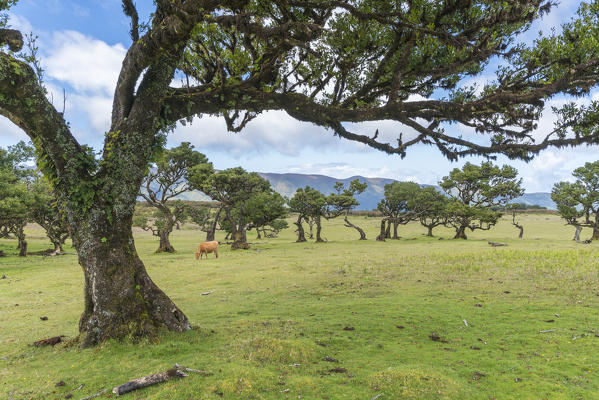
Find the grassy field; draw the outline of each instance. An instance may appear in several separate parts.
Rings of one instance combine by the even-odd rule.
[[[437,229],[435,238],[424,237],[425,230],[416,224],[401,227],[402,240],[374,242],[379,220],[356,216],[353,222],[364,227],[370,240],[359,243],[357,233],[336,221],[325,222],[323,233],[328,243],[294,243],[293,229],[286,230],[276,239],[264,239],[249,250],[232,252],[224,245],[218,259],[196,261],[192,254],[204,234],[187,227],[171,236],[177,254],[152,254],[158,243],[149,233],[137,232],[136,245],[153,279],[186,313],[196,328],[183,334],[166,333],[155,340],[134,344],[113,341],[85,351],[62,343],[54,348],[33,348],[33,341],[57,335],[76,336],[79,315],[82,310],[82,274],[74,254],[51,258],[32,255],[24,260],[15,256],[15,241],[0,240],[0,249],[11,254],[0,261],[0,310],[0,399],[59,399],[71,392],[76,400],[108,387],[109,391],[98,398],[111,398],[110,389],[131,379],[166,370],[175,363],[209,371],[211,376],[195,375],[127,394],[130,399],[365,399],[483,399],[599,399],[599,246],[573,243],[573,231],[553,215],[537,214],[522,218],[526,238],[517,240],[518,231],[505,220],[490,232],[476,232],[466,241],[454,241],[450,230]],[[49,247],[41,230],[31,227],[28,231],[31,252]],[[491,248],[486,240],[506,242],[508,247]]]

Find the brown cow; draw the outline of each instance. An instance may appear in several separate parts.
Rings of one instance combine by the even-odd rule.
[[[208,242],[203,242],[199,244],[197,250],[195,254],[195,258],[197,259],[201,259],[203,253],[206,254],[206,258],[208,258],[208,253],[210,253],[214,252],[217,259],[218,257],[218,241],[210,241]]]

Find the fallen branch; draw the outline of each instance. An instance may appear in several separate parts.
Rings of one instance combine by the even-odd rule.
[[[63,341],[63,338],[66,336],[60,335],[62,336],[58,336],[40,340],[33,343],[33,345],[37,347],[44,346],[49,346],[49,345],[53,346]]]
[[[120,395],[139,389],[152,385],[165,382],[171,379],[176,377],[180,378],[189,376],[176,368],[173,368],[163,372],[136,379],[121,385],[113,388],[112,392],[120,396]]]
[[[212,291],[201,293],[199,294],[203,296],[212,294],[214,291],[213,289]]]
[[[212,373],[207,371],[203,370],[194,369],[182,366],[178,364],[175,364],[175,368],[182,370],[186,372],[195,373],[205,376],[209,376],[213,375]]]
[[[507,246],[509,244],[505,243],[493,242],[490,241],[487,243],[493,247],[503,246]]]
[[[557,329],[551,329],[549,330],[544,330],[538,332],[540,333],[548,333],[557,331]]]
[[[109,389],[104,389],[100,391],[87,397],[80,399],[81,400],[89,400],[99,396],[106,392]]]

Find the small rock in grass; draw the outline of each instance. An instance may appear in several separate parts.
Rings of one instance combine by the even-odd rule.
[[[40,320],[45,321],[49,320],[48,319],[48,317],[47,316],[44,316],[40,317]]]
[[[553,319],[548,319],[550,320],[545,320],[545,322],[550,323],[552,323],[556,321]]]
[[[444,343],[448,343],[449,342],[436,333],[431,333],[429,336],[429,337],[431,340],[440,342]]]
[[[342,367],[336,367],[338,368],[329,369],[328,372],[339,373],[346,373],[347,371],[347,369]]]
[[[0,359],[4,360],[8,360],[8,357],[2,356],[4,357],[0,357]]]
[[[507,290],[502,293],[509,294],[512,292]]]
[[[342,329],[346,331],[351,331],[355,330],[355,327],[351,326],[346,326]]]
[[[323,358],[324,361],[337,363],[340,362],[336,359],[332,357],[328,356],[327,356]]]
[[[470,349],[475,350],[481,350],[481,348],[477,346],[470,346]]]
[[[514,377],[514,382],[518,382],[522,381],[522,378],[516,377],[515,379]]]
[[[475,306],[476,307],[482,307],[484,306],[480,303],[476,303]]]
[[[481,378],[486,376],[487,375],[481,372],[475,371],[472,380],[476,380],[475,381],[480,379]]]
[[[62,381],[57,382],[55,386],[58,387],[64,386],[66,385],[64,381],[60,380]]]
[[[401,325],[397,325],[395,326],[399,329],[405,329],[405,326]]]
[[[2,277],[0,279],[7,279],[6,275],[2,275]]]
[[[64,398],[66,399],[69,399],[73,397],[74,396],[70,393],[66,395],[65,396]]]

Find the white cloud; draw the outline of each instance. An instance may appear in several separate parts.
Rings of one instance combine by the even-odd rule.
[[[77,91],[87,91],[97,93],[102,93],[112,96],[126,50],[121,44],[109,45],[105,42],[73,31],[53,32],[52,39],[43,61],[43,65],[49,78],[69,84]]]
[[[0,116],[0,147],[4,147],[15,144],[17,142],[22,140],[26,142],[30,140],[23,130],[21,129],[6,117]]]
[[[248,124],[246,128],[240,133],[234,133],[228,132],[223,117],[207,116],[194,119],[192,124],[184,126],[179,125],[173,134],[168,139],[175,142],[188,141],[202,149],[225,152],[239,156],[251,153],[262,156],[273,152],[296,156],[305,148],[319,149],[335,147],[340,151],[359,151],[363,146],[334,137],[332,132],[312,124],[299,122],[281,111],[270,111],[262,114]]]
[[[8,23],[11,28],[18,30],[24,34],[29,34],[27,33],[33,32],[33,28],[31,24],[28,19],[23,16],[15,14],[9,13],[9,18]]]

